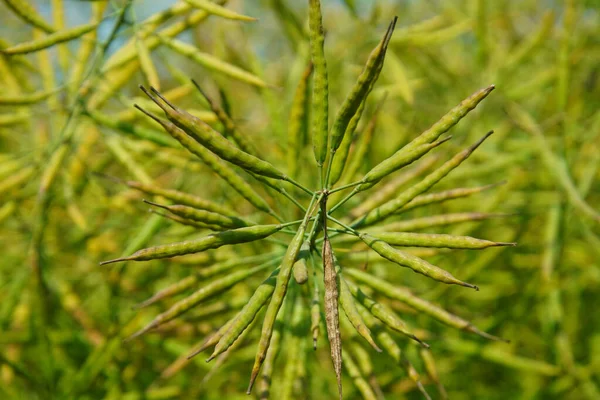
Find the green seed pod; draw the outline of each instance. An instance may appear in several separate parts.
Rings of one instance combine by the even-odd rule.
[[[343,351],[343,357],[344,365],[347,371],[355,386],[361,394],[362,398],[366,400],[377,400],[377,397],[373,390],[363,375],[355,362],[347,351]]]
[[[331,166],[329,172],[329,186],[331,186],[338,182],[343,173],[353,140],[354,133],[364,110],[366,102],[361,102],[355,114],[347,125],[343,140],[338,149],[336,150],[335,155],[331,160]]]
[[[232,145],[230,142],[204,122],[188,113],[175,107],[162,96],[156,90],[152,89],[155,94],[168,105],[168,107],[163,104],[154,96],[142,88],[142,89],[155,103],[161,107],[169,119],[175,124],[198,142],[223,159],[228,161],[244,169],[257,174],[277,179],[286,179],[285,175],[276,169],[273,165],[250,154],[246,153]]]
[[[288,174],[292,177],[297,177],[298,165],[300,158],[300,150],[304,147],[305,141],[308,117],[309,80],[313,70],[313,64],[309,63],[300,80],[296,89],[291,108],[288,124],[287,168]]]
[[[503,184],[506,182],[504,181],[498,183],[472,188],[457,188],[435,193],[421,195],[417,196],[398,210],[398,213],[404,212],[427,205],[440,203],[448,200],[461,198],[476,194],[498,186]]]
[[[44,18],[39,15],[33,6],[32,6],[25,0],[3,0],[6,5],[19,17],[24,21],[42,30],[47,33],[52,33],[56,31],[54,27],[44,20]]]
[[[433,142],[459,122],[464,117],[471,111],[496,88],[493,84],[488,87],[481,89],[462,101],[462,102],[451,110],[427,130],[420,135],[399,151],[407,151],[424,144]]]
[[[372,228],[372,232],[389,231],[411,231],[436,227],[451,225],[466,222],[470,222],[484,220],[492,218],[499,218],[508,216],[511,214],[492,213],[466,212],[468,213],[456,213],[436,215],[428,217],[410,219],[393,222],[385,225]]]
[[[261,400],[269,400],[271,393],[272,375],[275,369],[275,362],[279,353],[281,343],[281,339],[284,327],[289,319],[289,308],[290,299],[284,299],[284,305],[278,314],[274,325],[273,332],[261,373],[261,376],[259,388],[259,395]]]
[[[384,305],[377,302],[368,296],[356,285],[351,282],[346,281],[346,284],[350,292],[359,303],[364,307],[375,317],[392,329],[416,341],[428,349],[429,345],[423,342],[407,329],[406,324],[395,315],[395,313]]]
[[[241,195],[253,205],[260,210],[271,214],[273,213],[266,201],[259,196],[250,185],[217,157],[190,137],[182,130],[169,121],[163,120],[147,112],[136,105],[136,107],[162,125],[169,134],[182,144],[188,151],[197,156],[236,190]]]
[[[130,256],[102,262],[101,265],[125,261],[143,261],[173,257],[188,254],[198,253],[210,249],[214,249],[222,246],[250,242],[265,238],[283,229],[284,225],[257,225],[255,226],[247,227],[211,234],[200,239],[157,246],[140,250]]]
[[[130,122],[120,120],[102,113],[92,110],[86,110],[86,114],[96,122],[104,126],[118,131],[124,133],[129,134],[141,139],[147,140],[162,146],[171,147],[177,146],[175,142],[162,132],[149,129]]]
[[[223,74],[238,80],[258,87],[264,88],[268,85],[262,80],[256,76],[238,67],[223,61],[209,54],[200,51],[194,46],[172,38],[159,32],[156,36],[161,42],[169,47],[176,52],[188,58],[194,62],[206,68]]]
[[[426,159],[416,167],[406,172],[401,174],[381,187],[364,201],[359,205],[350,211],[350,215],[354,218],[356,218],[367,213],[373,209],[383,204],[396,196],[398,191],[401,187],[427,170],[435,163],[437,157],[433,156]]]
[[[154,318],[153,321],[129,337],[128,340],[133,339],[166,322],[170,321],[188,311],[204,300],[221,293],[227,290],[236,284],[256,273],[263,270],[273,264],[271,261],[262,265],[236,272],[218,279],[199,289],[189,296],[177,302],[166,311]]]
[[[229,320],[216,331],[207,336],[197,348],[191,351],[186,357],[187,360],[189,360],[208,348],[217,344],[221,338],[225,335],[238,314]]]
[[[299,284],[304,284],[308,279],[308,275],[307,260],[310,255],[310,246],[309,242],[304,242],[299,252],[297,261],[294,263],[293,270],[293,274],[295,281]]]
[[[344,311],[348,319],[356,330],[376,351],[381,352],[381,350],[373,340],[370,330],[367,328],[359,314],[355,304],[355,300],[351,293],[345,280],[342,275],[339,266],[336,262],[337,272],[340,284],[339,304]]]
[[[233,20],[246,21],[257,21],[257,19],[255,18],[240,14],[218,5],[210,1],[206,0],[183,0],[187,3],[196,8],[202,9],[210,14],[224,18]]]
[[[148,204],[165,209],[180,217],[200,222],[205,224],[218,226],[227,229],[234,229],[248,226],[250,225],[241,219],[207,211],[183,205],[164,205],[144,200]]]
[[[216,357],[226,351],[250,324],[254,319],[258,313],[270,298],[274,291],[277,277],[280,269],[278,268],[258,287],[242,309],[235,317],[229,327],[229,328],[216,345],[212,355],[207,359],[207,363]]]
[[[0,96],[0,106],[14,106],[35,104],[36,103],[46,99],[51,95],[57,92],[57,90],[53,90],[49,91],[42,91],[34,93],[24,95],[12,96]]]
[[[36,170],[34,166],[30,166],[22,169],[16,173],[8,177],[4,178],[2,182],[0,182],[0,195],[1,195],[13,188],[23,183],[29,179],[33,175]]]
[[[311,59],[314,66],[312,104],[312,112],[313,120],[312,135],[315,158],[318,166],[322,167],[327,156],[328,126],[328,110],[329,106],[328,101],[328,78],[327,65],[324,53],[324,34],[322,22],[321,7],[320,0],[309,0],[309,30]]]
[[[402,302],[410,306],[418,311],[422,312],[447,325],[452,327],[474,333],[487,339],[503,341],[504,340],[481,331],[472,325],[467,321],[435,305],[412,294],[408,289],[392,285],[385,281],[357,269],[347,268],[345,272],[348,275],[371,287],[379,293],[385,296]]]
[[[277,277],[276,287],[268,307],[266,311],[254,364],[252,370],[250,381],[247,393],[250,394],[254,383],[257,377],[267,352],[273,331],[273,327],[278,313],[286,294],[290,277],[292,273],[292,268],[297,258],[303,243],[308,221],[313,211],[313,206],[315,199],[314,195],[302,223],[299,227],[297,232],[288,247],[281,263],[280,271]]]
[[[358,139],[350,156],[350,160],[347,168],[343,169],[344,175],[344,183],[349,183],[359,171],[364,164],[365,157],[368,151],[376,128],[380,110],[387,96],[384,96],[378,105],[375,111],[363,133],[359,135]],[[336,162],[334,158],[332,169],[334,169]],[[337,158],[341,156],[340,151],[336,157]],[[343,164],[345,165],[347,160],[343,160]]]
[[[147,46],[145,41],[140,37],[139,32],[136,36],[136,49],[141,71],[146,79],[146,82],[151,86],[160,89],[160,79],[151,57],[151,53]]]
[[[383,38],[371,53],[368,58],[366,64],[354,85],[344,101],[337,115],[332,127],[330,148],[332,153],[335,153],[342,141],[351,118],[356,114],[360,104],[364,102],[377,79],[383,66],[384,61],[387,48],[397,20],[396,16],[390,24]]]
[[[76,39],[93,30],[98,26],[94,23],[92,24],[87,24],[67,29],[53,33],[45,37],[16,45],[9,48],[0,49],[0,53],[8,55],[26,54],[42,50],[57,44]]]
[[[152,213],[173,221],[180,224],[197,228],[203,230],[205,229],[215,231],[222,231],[227,229],[217,225],[212,225],[196,221],[191,219],[187,219],[176,215],[170,214],[164,214],[153,209],[148,210]]]
[[[231,209],[225,206],[216,203],[181,191],[170,189],[164,189],[156,186],[133,181],[126,181],[125,184],[130,187],[141,191],[145,193],[163,197],[172,201],[178,203],[199,209],[202,209],[216,213],[229,216],[235,216],[237,213]]]
[[[290,325],[286,328],[284,346],[286,351],[285,362],[278,398],[285,399],[292,399],[293,389],[294,382],[298,373],[298,367],[300,356],[304,351],[302,344],[303,328],[302,324],[303,320],[303,305],[301,296],[296,295],[295,302],[293,309],[291,321]]]
[[[204,92],[196,81],[192,79],[192,83],[198,90],[209,104],[212,112],[216,115],[218,119],[224,127],[226,135],[230,135],[241,150],[252,155],[256,155],[257,153],[251,142],[246,135],[240,133],[232,118],[210,97]]]
[[[459,236],[444,234],[431,234],[417,233],[395,232],[383,232],[381,233],[373,233],[372,236],[394,246],[430,247],[457,249],[483,249],[494,246],[515,246],[516,243],[495,242],[481,239],[474,238],[469,236]]]
[[[191,275],[187,277],[163,289],[162,289],[148,299],[138,304],[133,307],[135,309],[139,309],[150,305],[165,298],[171,297],[181,293],[189,289],[195,285],[198,281],[198,277],[195,275]]]
[[[419,182],[410,188],[406,190],[398,197],[373,210],[363,217],[351,223],[353,228],[371,225],[384,219],[392,214],[412,200],[418,195],[424,192],[433,186],[470,156],[475,149],[488,137],[493,133],[491,131],[473,145],[458,154],[428,175]]]
[[[399,169],[404,167],[419,159],[431,150],[448,141],[452,137],[447,137],[447,138],[421,145],[406,151],[402,151],[402,149],[380,163],[372,169],[360,181],[365,182],[357,187],[354,191],[363,191],[372,187],[382,179]]]
[[[445,388],[441,382],[433,356],[430,350],[425,348],[419,349],[419,354],[427,373],[429,377],[437,386],[441,399],[447,399],[448,397]]]
[[[325,236],[322,253],[323,255],[324,280],[325,292],[324,297],[326,324],[328,337],[330,344],[331,355],[337,380],[340,399],[342,399],[342,385],[341,378],[342,356],[341,337],[340,333],[338,307],[338,298],[339,296],[334,254],[329,239]],[[325,206],[326,205],[322,205],[322,213]]]
[[[359,236],[365,243],[381,256],[401,266],[409,268],[416,272],[441,282],[449,284],[454,284],[479,290],[477,286],[463,282],[455,278],[448,272],[417,257],[395,249],[388,244],[370,235],[364,233]]]

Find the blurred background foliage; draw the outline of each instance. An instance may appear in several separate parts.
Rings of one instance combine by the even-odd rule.
[[[188,81],[191,76],[229,108],[239,126],[270,161],[284,165],[287,148],[287,121],[294,92],[308,60],[306,2],[287,0],[230,0],[225,7],[259,19],[255,22],[240,22],[209,15],[183,27],[176,37],[213,56],[259,76],[270,86],[262,88],[235,80],[213,68],[203,66],[163,45],[143,40],[155,68],[140,66],[137,47],[124,48],[136,35],[149,38],[193,17],[191,9],[165,18],[155,26],[147,23],[176,2],[137,0],[124,12],[125,1],[29,0],[41,16],[59,30],[93,21],[97,28],[78,39],[20,56],[0,55],[0,177],[0,397],[5,398],[156,399],[179,398],[243,398],[255,349],[257,326],[232,358],[216,368],[199,357],[186,361],[189,350],[243,304],[261,280],[251,278],[183,318],[129,343],[122,340],[164,309],[156,305],[134,312],[132,306],[205,265],[226,259],[232,250],[225,248],[198,256],[133,265],[99,267],[97,262],[153,244],[180,240],[194,235],[193,230],[148,213],[141,194],[107,177],[130,179],[179,189],[234,206],[244,216],[255,212],[201,164],[174,145],[131,105],[145,103],[137,86],[158,81],[161,90],[214,125],[218,125],[207,104]],[[399,283],[511,342],[490,343],[450,329],[395,302],[388,303],[413,323],[430,342],[441,381],[451,399],[600,399],[600,220],[600,8],[596,1],[483,1],[479,0],[427,1],[323,1],[332,110],[337,110],[392,16],[400,17],[383,70],[366,111],[372,116],[378,99],[386,95],[372,143],[361,168],[363,173],[421,132],[471,92],[493,83],[497,89],[451,132],[453,140],[436,152],[444,160],[491,129],[497,133],[442,184],[440,189],[506,182],[492,191],[414,211],[412,217],[467,211],[510,213],[508,217],[444,227],[444,232],[518,242],[517,248],[445,252],[430,256],[461,278],[481,286],[477,292],[436,285],[413,274],[397,273],[376,259],[364,260],[380,276]],[[335,398],[337,388],[327,352],[309,350],[306,365],[309,385],[295,389],[298,398]],[[421,398],[413,381],[381,355],[372,354],[374,373],[384,398]],[[0,49],[44,35],[9,9],[6,2],[0,2]],[[242,248],[240,256],[267,253],[270,249],[254,244]],[[361,398],[349,380],[345,385],[345,398]],[[308,145],[299,166],[314,165]],[[416,345],[405,350],[420,371]],[[433,398],[437,397],[431,378],[422,378]],[[31,94],[39,96],[20,105],[13,101]],[[118,56],[131,56],[130,61],[116,62]]]

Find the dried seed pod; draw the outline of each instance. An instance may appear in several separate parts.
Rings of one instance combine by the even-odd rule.
[[[312,333],[313,345],[313,349],[316,350],[320,327],[321,319],[320,301],[319,288],[319,284],[316,277],[316,268],[314,264],[315,262],[313,257],[311,257],[311,262],[313,270],[313,294],[311,304],[311,325],[310,329]]]
[[[359,270],[349,268],[344,272],[348,275],[371,287],[383,295],[390,298],[401,301],[415,309],[428,315],[449,326],[470,332],[491,340],[504,341],[502,339],[481,331],[465,320],[451,313],[432,303],[422,299],[412,294],[408,289],[392,285],[385,281]]]
[[[257,18],[251,17],[237,13],[219,5],[207,0],[183,0],[192,6],[203,10],[213,15],[228,19],[234,20],[245,21],[257,21]]]
[[[26,54],[42,50],[57,44],[76,39],[95,29],[98,24],[93,23],[78,26],[53,33],[45,37],[27,42],[21,43],[8,48],[0,49],[0,53],[11,55]]]
[[[479,290],[477,286],[458,280],[448,272],[438,267],[431,264],[424,260],[412,255],[395,249],[388,244],[370,235],[364,233],[359,236],[361,240],[381,256],[401,266],[409,268],[416,272],[441,282],[449,284],[454,284]]]
[[[314,66],[313,82],[312,105],[311,109],[313,118],[312,135],[315,158],[318,166],[321,168],[327,156],[328,126],[328,110],[329,106],[328,97],[329,97],[327,64],[324,54],[324,41],[325,37],[323,29],[320,0],[309,0],[309,32],[311,59]]]
[[[214,233],[199,239],[157,246],[140,250],[130,256],[102,262],[101,265],[118,262],[129,261],[143,261],[173,257],[188,254],[198,253],[210,249],[214,249],[222,246],[250,242],[265,238],[283,229],[284,225],[257,225],[222,232]]]
[[[458,154],[428,175],[419,182],[405,191],[398,197],[369,212],[369,213],[352,223],[352,228],[371,225],[384,219],[398,210],[412,200],[418,195],[424,192],[433,186],[454,169],[469,157],[472,153],[486,138],[490,136],[493,132],[488,132],[484,137],[468,148]]]
[[[133,339],[181,315],[197,305],[204,300],[219,294],[252,275],[263,270],[273,264],[273,262],[269,262],[246,270],[239,271],[218,279],[199,289],[189,296],[177,302],[166,311],[160,314],[156,317],[146,326],[129,337],[128,340]]]

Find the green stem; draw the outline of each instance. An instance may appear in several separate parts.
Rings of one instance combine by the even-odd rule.
[[[358,191],[356,187],[355,189],[339,202],[332,207],[329,212],[329,214],[333,213],[335,211],[344,204],[351,198],[358,193],[359,193],[359,189]]]
[[[330,190],[329,194],[332,194],[346,189],[352,187],[359,185],[365,182],[361,181],[355,181],[357,182],[350,183],[331,190]]]

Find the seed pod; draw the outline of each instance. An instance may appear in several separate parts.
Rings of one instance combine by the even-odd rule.
[[[423,342],[407,329],[406,324],[396,316],[394,312],[382,304],[377,302],[365,294],[358,286],[351,282],[346,281],[346,284],[350,292],[359,303],[364,307],[375,317],[392,329],[416,341],[424,347],[428,348],[430,346]]]
[[[238,314],[237,313],[234,317],[229,320],[216,331],[207,336],[202,342],[202,343],[193,350],[186,356],[186,360],[189,360],[208,348],[217,344],[219,341],[226,333]]]
[[[338,287],[334,256],[332,248],[329,239],[325,236],[322,253],[323,255],[324,281],[325,291],[324,300],[327,332],[330,345],[331,355],[337,380],[340,399],[342,399],[342,385],[341,378],[342,356],[341,340],[339,324],[338,305]]]
[[[250,140],[244,134],[240,133],[232,118],[210,97],[204,92],[196,81],[192,79],[192,83],[198,90],[209,104],[212,112],[216,115],[218,119],[224,127],[226,134],[231,136],[240,149],[249,154],[256,155],[256,151]]]
[[[369,149],[376,128],[380,110],[387,96],[384,96],[380,101],[374,113],[366,127],[358,139],[350,156],[350,160],[347,168],[343,169],[345,179],[344,181],[350,182],[364,164],[365,157]],[[340,157],[339,150],[336,158]],[[343,160],[345,165],[347,160]]]
[[[376,351],[381,352],[381,350],[373,340],[370,330],[367,328],[359,314],[355,304],[355,300],[351,293],[345,280],[342,275],[339,266],[336,262],[336,267],[339,278],[339,303],[352,325],[356,330]]]
[[[239,313],[234,318],[228,329],[216,345],[212,355],[207,359],[207,363],[216,357],[226,351],[250,324],[264,305],[274,292],[277,276],[280,270],[279,267],[258,287]]]
[[[377,400],[377,397],[373,390],[368,383],[355,362],[347,351],[344,351],[343,354],[344,365],[347,371],[355,386],[361,394],[362,398],[366,400]]]
[[[33,6],[32,6],[25,0],[3,0],[6,5],[12,10],[14,11],[16,15],[26,22],[42,30],[47,33],[52,33],[56,31],[54,27],[44,20],[44,18],[39,15]]]
[[[392,180],[377,189],[377,191],[364,200],[361,204],[354,208],[350,212],[350,216],[356,218],[367,213],[373,209],[383,204],[393,198],[397,196],[399,189],[411,180],[419,176],[431,167],[436,161],[437,157],[433,156],[427,158],[417,166],[406,172],[401,174]]]
[[[212,225],[184,218],[176,215],[170,214],[164,214],[160,212],[153,209],[148,210],[152,213],[173,221],[182,225],[189,226],[202,230],[206,229],[213,231],[222,231],[226,229],[216,225]]]
[[[52,90],[48,91],[42,91],[34,93],[22,95],[14,96],[0,96],[0,106],[12,106],[27,105],[34,104],[47,98],[51,95],[57,92],[57,90]]]
[[[76,39],[93,30],[98,26],[94,23],[92,24],[86,24],[53,33],[45,37],[16,45],[9,48],[0,49],[0,53],[8,55],[26,54],[42,50],[57,44]]]
[[[277,277],[276,287],[268,307],[266,311],[254,364],[252,370],[250,381],[247,393],[250,394],[254,383],[264,360],[267,352],[273,331],[275,320],[286,294],[290,277],[292,273],[292,268],[297,258],[303,243],[308,221],[313,212],[312,208],[316,197],[314,195],[302,223],[299,227],[297,232],[288,247],[281,263],[280,271]]]
[[[494,246],[515,246],[516,243],[495,242],[481,239],[474,238],[469,236],[459,236],[443,234],[408,233],[404,232],[384,232],[380,233],[373,233],[372,236],[394,246],[430,247],[457,249],[483,249]]]
[[[150,305],[156,302],[165,298],[173,296],[183,292],[194,286],[198,281],[198,277],[195,275],[191,275],[187,277],[163,289],[162,289],[148,299],[138,304],[133,307],[135,309],[139,309]]]
[[[259,196],[250,185],[217,157],[190,137],[182,130],[169,121],[163,120],[147,112],[136,105],[136,107],[162,125],[168,133],[178,141],[189,151],[200,158],[206,164],[216,173],[227,182],[241,195],[253,205],[260,210],[272,214],[273,213],[266,201]]]
[[[409,361],[404,357],[400,348],[391,336],[384,330],[379,322],[362,306],[358,306],[358,309],[369,328],[375,332],[378,341],[386,353],[398,364],[403,368],[409,377],[416,385],[425,398],[431,400],[420,381],[419,375]]]
[[[483,220],[493,218],[497,218],[509,216],[511,214],[492,213],[466,212],[468,213],[459,213],[443,214],[427,217],[410,219],[393,222],[385,225],[372,228],[373,232],[386,231],[411,231],[442,226],[457,224],[463,222],[469,222]]]
[[[218,5],[210,1],[206,0],[185,0],[185,2],[196,8],[202,9],[210,14],[224,18],[233,20],[246,21],[257,21],[257,19],[255,18],[240,14]]]
[[[152,61],[151,55],[150,51],[146,45],[145,41],[138,34],[136,37],[136,46],[137,54],[141,70],[148,84],[153,87],[160,89],[160,79],[157,71]]]
[[[412,294],[408,289],[390,284],[387,282],[357,269],[347,268],[345,273],[371,287],[379,293],[385,296],[402,302],[423,313],[428,315],[449,326],[470,332],[491,340],[503,341],[504,340],[481,331],[462,318],[448,312],[442,308],[432,303],[422,299]]]
[[[400,150],[402,152],[411,150],[421,145],[432,142],[438,139],[441,135],[449,130],[471,111],[496,88],[493,84],[488,87],[481,89],[462,101],[462,102],[451,110],[432,126]]]
[[[102,262],[101,265],[118,262],[127,261],[143,261],[173,257],[188,254],[198,253],[210,249],[214,249],[222,246],[250,242],[265,238],[283,229],[284,225],[254,225],[256,226],[247,227],[210,234],[210,235],[194,240],[157,246],[140,250],[130,256]]]
[[[292,177],[297,177],[298,165],[300,158],[300,150],[305,146],[305,141],[308,118],[309,80],[313,70],[313,64],[309,63],[302,76],[297,86],[291,108],[288,123],[288,127],[287,166],[288,174]]]
[[[6,178],[5,177],[1,183],[0,181],[0,195],[1,195],[8,191],[16,186],[20,185],[29,179],[34,173],[36,169],[32,166],[29,166],[22,169],[16,173]]]
[[[335,156],[331,159],[331,163],[329,181],[329,186],[333,186],[339,180],[343,173],[350,149],[352,144],[354,133],[359,122],[365,107],[366,102],[361,102],[357,111],[348,124],[342,142],[336,151]]]
[[[131,340],[166,322],[170,321],[188,311],[204,300],[219,294],[252,275],[268,267],[274,263],[269,262],[268,263],[244,270],[239,271],[218,279],[199,289],[189,296],[177,302],[166,311],[154,318],[152,322],[147,325],[142,329],[130,336],[127,340]]]
[[[121,120],[93,110],[86,110],[86,114],[96,122],[104,126],[118,131],[124,133],[129,134],[141,139],[147,140],[165,147],[173,147],[177,144],[170,138],[162,132],[146,128],[137,124],[136,124]]]
[[[363,177],[361,181],[366,182],[356,187],[355,191],[363,191],[372,187],[382,179],[399,169],[404,167],[419,159],[431,150],[448,141],[452,137],[448,137],[434,142],[421,145],[414,148],[409,151],[401,152],[397,152],[373,168]]]
[[[175,39],[174,40],[163,34],[159,33],[155,36],[162,42],[176,52],[188,58],[198,64],[206,68],[223,74],[238,80],[258,87],[264,88],[268,85],[257,76],[246,71],[238,67],[223,61],[209,54],[200,51],[194,46]]]
[[[371,225],[384,219],[398,210],[412,200],[418,195],[424,192],[433,186],[470,156],[475,149],[488,137],[494,132],[488,132],[484,137],[468,148],[458,154],[428,175],[419,182],[405,191],[398,197],[373,210],[363,217],[351,223],[353,228]]]
[[[337,115],[331,130],[331,152],[335,153],[342,141],[348,125],[351,119],[356,113],[361,103],[365,101],[371,89],[378,78],[383,65],[387,48],[398,17],[394,17],[382,39],[369,56],[365,66],[351,90],[344,101]]]
[[[439,378],[439,375],[435,363],[433,356],[430,350],[425,348],[420,348],[419,353],[420,357],[425,367],[427,373],[429,377],[437,386],[441,399],[447,399],[448,397],[445,389]]]
[[[309,242],[304,242],[299,252],[297,261],[294,263],[293,270],[293,274],[295,281],[299,284],[304,284],[308,279],[307,259],[310,255],[310,246]]]
[[[166,106],[142,87],[142,89],[155,103],[161,107],[169,119],[175,124],[198,142],[223,159],[228,161],[244,169],[257,174],[277,179],[286,179],[285,175],[276,169],[273,165],[250,154],[246,153],[234,146],[230,142],[204,122],[188,113],[175,107],[157,92],[156,90],[152,89],[155,94],[164,102],[169,106]]]
[[[283,309],[279,311],[273,328],[273,332],[261,373],[261,376],[259,388],[259,395],[261,400],[268,400],[271,396],[271,391],[272,375],[274,370],[275,362],[279,353],[282,335],[284,327],[289,319],[289,310],[290,298],[285,298]]]
[[[314,260],[311,256],[311,262],[313,270],[313,295],[311,303],[311,325],[310,329],[312,333],[313,343],[313,349],[316,350],[317,346],[317,342],[319,334],[321,320],[320,301],[319,289],[319,285],[316,279],[316,268],[314,264]]]
[[[249,226],[245,221],[235,217],[231,217],[220,214],[198,209],[183,205],[164,205],[144,200],[147,203],[167,210],[180,217],[189,219],[210,225],[214,225],[228,229],[232,229]]]
[[[411,200],[411,201],[399,209],[397,212],[400,213],[427,205],[440,203],[448,200],[466,197],[496,187],[505,183],[505,181],[501,182],[473,188],[457,188],[435,193],[420,195]]]
[[[287,326],[284,344],[286,350],[285,363],[278,398],[284,399],[288,399],[292,398],[293,390],[293,386],[295,379],[298,374],[298,366],[300,355],[304,350],[302,338],[303,330],[302,321],[303,323],[303,308],[302,297],[296,294],[290,324]]]
[[[321,168],[327,156],[328,126],[328,80],[327,65],[324,53],[324,34],[322,22],[321,7],[320,0],[309,0],[309,31],[311,58],[314,68],[312,102],[312,115],[313,119],[312,134],[313,143],[315,158],[318,166]]]
[[[200,198],[200,197],[176,190],[170,189],[164,189],[156,186],[133,181],[126,181],[125,184],[130,187],[141,191],[148,194],[164,197],[174,202],[178,203],[199,209],[202,209],[216,213],[229,216],[233,216],[237,214],[236,212],[229,208],[211,201]]]
[[[417,257],[395,249],[388,244],[370,235],[364,233],[359,236],[367,245],[383,257],[401,266],[409,268],[416,272],[441,282],[449,284],[454,284],[479,290],[477,286],[458,280],[448,272]]]

